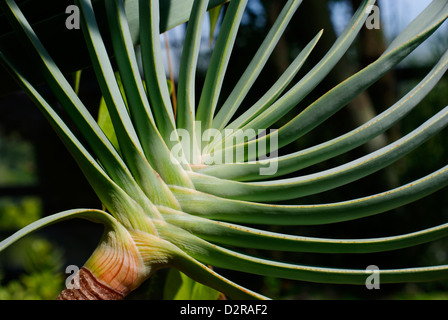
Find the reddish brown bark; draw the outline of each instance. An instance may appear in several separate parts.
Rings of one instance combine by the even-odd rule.
[[[87,268],[83,267],[79,272],[79,289],[64,289],[61,293],[57,298],[57,300],[123,300],[125,295],[100,282]]]

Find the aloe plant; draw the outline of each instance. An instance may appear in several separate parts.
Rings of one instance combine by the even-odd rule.
[[[309,105],[277,130],[259,134],[263,130],[270,129],[317,87],[351,46],[369,15],[369,7],[375,4],[375,0],[364,0],[341,35],[323,58],[294,85],[292,81],[311,54],[322,33],[315,36],[268,91],[250,108],[238,115],[238,111],[302,0],[288,0],[268,34],[232,91],[221,103],[223,82],[247,0],[230,0],[221,25],[200,97],[195,97],[195,79],[203,22],[210,4],[208,0],[185,1],[183,11],[191,12],[185,38],[178,81],[176,114],[171,101],[161,55],[159,0],[128,1],[138,14],[131,21],[123,0],[104,1],[107,25],[100,26],[91,0],[79,0],[75,2],[82,12],[82,30],[91,60],[113,127],[113,135],[97,123],[53,60],[14,0],[1,1],[1,8],[68,116],[70,123],[64,121],[56,108],[47,102],[36,85],[27,78],[9,51],[3,48],[0,54],[2,63],[44,114],[71,153],[106,209],[77,209],[50,215],[31,224],[1,242],[0,251],[32,232],[59,221],[80,218],[104,225],[105,231],[98,246],[79,273],[80,289],[65,289],[58,299],[122,299],[160,268],[174,268],[196,281],[235,299],[263,299],[267,297],[243,287],[219,274],[210,266],[268,276],[314,282],[365,285],[366,270],[300,265],[251,256],[238,251],[237,247],[292,252],[308,252],[328,254],[369,253],[395,250],[433,241],[448,235],[448,223],[408,234],[366,239],[333,239],[288,235],[264,230],[253,225],[321,225],[367,217],[394,209],[436,192],[448,184],[448,166],[413,182],[385,192],[343,202],[308,205],[300,204],[299,198],[339,187],[381,170],[401,158],[436,134],[448,124],[448,106],[403,138],[372,153],[340,166],[314,174],[300,175],[300,170],[350,151],[374,138],[404,118],[436,85],[448,68],[448,50],[418,85],[385,111],[358,128],[331,140],[297,152],[263,160],[266,155],[277,152],[319,126],[398,64],[431,35],[448,18],[448,0],[434,0],[390,45],[380,58],[338,85]],[[380,270],[382,284],[448,279],[448,265]],[[108,52],[99,28],[107,27],[114,52]],[[275,162],[277,170],[268,176],[261,174],[262,169]],[[143,69],[141,78],[135,49],[136,44],[140,47]],[[235,161],[218,163],[230,154]],[[285,200],[294,200],[297,204],[277,204]],[[282,177],[296,172],[296,178]],[[235,159],[241,150],[244,156]]]

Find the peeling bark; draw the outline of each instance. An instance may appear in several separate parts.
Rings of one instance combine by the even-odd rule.
[[[107,285],[100,282],[87,268],[83,267],[79,272],[79,289],[64,289],[61,293],[57,298],[57,300],[123,300],[125,296],[121,293],[115,290]]]

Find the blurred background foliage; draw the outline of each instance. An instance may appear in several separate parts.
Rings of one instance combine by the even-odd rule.
[[[0,97],[0,238],[4,238],[16,230],[42,216],[73,208],[101,208],[99,201],[62,144],[34,105],[21,93]],[[71,221],[52,226],[21,241],[0,256],[0,299],[54,299],[64,286],[66,265],[82,266],[96,245],[102,231],[102,227],[81,221]],[[448,46],[446,22],[441,31],[434,35],[425,49],[426,54],[413,55],[316,130],[286,148],[284,152],[290,152],[310,146],[346,133],[392,105],[406,92],[421,80]],[[305,0],[302,4],[259,79],[249,94],[240,112],[250,105],[272,84],[302,48],[321,28],[326,29],[323,36],[299,77],[307,72],[327,51],[333,43],[340,29],[360,2],[356,0]],[[448,283],[436,282],[417,284],[381,285],[380,290],[368,290],[364,287],[316,284],[257,276],[218,270],[238,282],[275,299],[448,299]],[[444,189],[427,198],[384,214],[355,221],[322,226],[270,228],[274,231],[311,236],[348,238],[385,236],[411,232],[448,222],[448,190]],[[299,199],[300,203],[321,203],[345,200],[385,191],[423,176],[445,165],[448,158],[447,129],[388,168],[351,184],[320,194]],[[267,257],[308,264],[337,267],[344,266],[363,269],[373,264],[383,268],[393,268],[448,263],[448,238],[428,244],[392,252],[367,255],[323,255],[294,253],[256,252]],[[283,123],[334,86],[381,55],[391,37],[404,27],[397,24],[396,19],[382,17],[380,30],[363,29],[355,44],[322,84],[277,125]],[[249,0],[249,4],[241,27],[223,89],[223,98],[231,90],[277,16],[285,1]],[[446,75],[438,85],[406,119],[371,142],[348,153],[301,171],[306,174],[336,166],[357,158],[396,140],[419,125],[447,104],[448,80]],[[97,114],[101,96],[91,70],[84,70],[79,94],[93,114]],[[164,299],[160,287],[167,278],[168,270],[161,270],[126,299]],[[180,56],[184,25],[169,32],[171,60],[174,67]],[[204,31],[204,46],[199,64],[198,85],[204,80],[211,49],[208,42],[208,33]],[[384,6],[394,0],[379,1],[380,9]],[[415,5],[419,0],[405,0]]]

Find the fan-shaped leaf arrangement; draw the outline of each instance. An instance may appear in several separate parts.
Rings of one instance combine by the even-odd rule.
[[[138,5],[139,41],[133,41],[123,0],[104,1],[113,52],[108,52],[90,0],[75,1],[82,13],[82,29],[95,73],[111,118],[118,145],[114,146],[92,116],[40,41],[15,1],[3,0],[1,7],[28,52],[71,121],[66,125],[57,109],[45,100],[38,88],[25,77],[6,49],[0,53],[1,61],[48,119],[76,161],[107,210],[82,209],[62,212],[35,222],[0,243],[0,251],[34,230],[62,220],[81,218],[106,225],[104,235],[96,250],[80,272],[81,288],[64,290],[59,299],[123,298],[158,269],[168,267],[176,268],[190,277],[235,299],[266,298],[223,277],[208,266],[303,281],[365,285],[366,270],[329,268],[273,261],[240,253],[238,247],[294,252],[333,253],[369,253],[400,249],[436,240],[448,235],[448,224],[408,234],[368,239],[329,239],[280,234],[259,229],[253,225],[321,225],[357,219],[385,212],[417,200],[439,190],[448,184],[448,166],[394,190],[344,202],[300,205],[300,198],[345,185],[385,168],[428,140],[448,124],[448,106],[399,140],[351,162],[314,174],[300,175],[300,170],[355,149],[379,135],[404,118],[435,86],[448,68],[448,51],[421,82],[388,109],[360,127],[324,143],[294,153],[268,157],[316,128],[392,69],[433,33],[448,18],[448,0],[435,0],[401,33],[380,58],[332,89],[279,128],[272,127],[312,92],[331,71],[352,44],[369,15],[373,0],[364,0],[345,29],[325,56],[297,82],[292,82],[318,42],[322,32],[312,38],[285,72],[259,100],[243,112],[237,112],[262,70],[291,18],[302,1],[288,0],[263,42],[229,95],[223,98],[221,92],[232,50],[247,0],[230,0],[213,51],[200,97],[195,97],[195,83],[202,28],[209,0],[195,0],[192,6],[180,66],[177,95],[178,104],[175,115],[166,79],[160,41],[159,2],[155,0],[133,1]],[[448,265],[415,268],[380,270],[382,283],[434,280],[448,278]],[[139,43],[142,59],[143,78],[139,72],[135,43]],[[293,199],[297,204],[274,204]],[[75,125],[81,137],[68,128]],[[296,178],[282,177],[296,172]],[[114,71],[111,56],[118,67]]]

